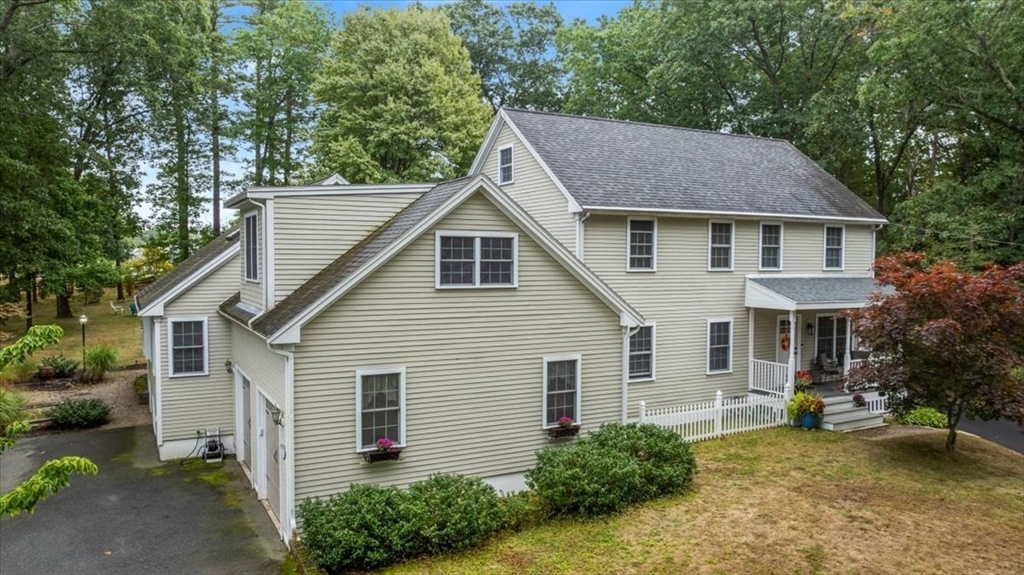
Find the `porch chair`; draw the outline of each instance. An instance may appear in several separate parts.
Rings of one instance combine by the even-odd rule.
[[[829,359],[826,353],[821,353],[818,358],[818,362],[820,383],[838,383],[842,378],[842,369],[837,362]]]
[[[108,301],[109,304],[115,315],[124,315],[124,305],[117,305],[112,301]]]

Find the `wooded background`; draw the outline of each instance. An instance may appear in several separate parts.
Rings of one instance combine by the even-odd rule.
[[[336,23],[320,5],[296,0],[0,0],[0,269],[9,301],[37,284],[66,304],[71,293],[125,277],[132,249],[147,248],[133,269],[161,269],[184,258],[226,227],[219,201],[249,185],[290,185],[338,171],[353,183],[448,179],[466,172],[496,108],[504,106],[615,118],[787,139],[893,221],[881,234],[881,254],[911,249],[974,268],[1024,259],[1024,1],[770,0],[731,2],[687,0],[642,1],[596,23],[564,22],[556,6],[521,2],[498,7],[479,0],[462,0],[437,7],[352,11]],[[152,216],[139,217],[142,204],[152,207]]]

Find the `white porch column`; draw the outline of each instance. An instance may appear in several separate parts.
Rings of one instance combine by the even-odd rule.
[[[749,310],[748,333],[748,390],[752,389],[754,381],[753,382],[754,375],[751,366],[753,358],[755,341],[755,308],[750,307]]]
[[[845,345],[844,356],[843,373],[844,377],[848,375],[850,369],[851,353],[852,323],[848,317],[845,322]]]
[[[797,329],[796,322],[796,310],[789,310],[790,339],[787,380],[784,395],[784,399],[788,402],[795,387],[795,382],[796,362],[795,358],[796,338],[795,329]]]

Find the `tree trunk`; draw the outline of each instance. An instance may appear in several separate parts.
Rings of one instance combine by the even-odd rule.
[[[210,34],[213,38],[211,44],[211,103],[212,113],[211,118],[212,122],[211,129],[211,149],[213,169],[212,180],[212,229],[214,237],[220,235],[221,223],[220,188],[221,184],[220,161],[221,163],[220,140],[219,73],[218,55],[216,51],[216,37],[218,30],[219,5],[217,0],[211,0]]]
[[[57,296],[56,301],[56,317],[59,319],[65,319],[72,318],[73,316],[70,303],[70,296],[62,294]]]
[[[28,283],[26,287],[26,330],[33,328],[33,298],[35,294],[35,285],[34,278],[31,274],[27,277]],[[13,275],[10,277],[13,279]]]
[[[949,428],[945,444],[945,448],[947,453],[953,453],[955,450],[957,435],[957,431],[955,426],[951,425]]]
[[[180,262],[188,258],[190,250],[189,243],[189,194],[187,176],[188,162],[185,120],[184,115],[180,102],[174,102],[174,109],[176,146],[176,177],[177,229],[177,244],[178,252],[176,261]]]

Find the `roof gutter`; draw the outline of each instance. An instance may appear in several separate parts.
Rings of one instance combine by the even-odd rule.
[[[828,221],[865,224],[871,223],[883,225],[889,222],[884,218],[873,218],[830,216],[802,215],[779,213],[751,212],[719,211],[657,208],[630,207],[620,206],[582,206],[582,210],[613,214],[666,214],[725,217],[736,217],[756,219],[769,218],[785,220]]]

